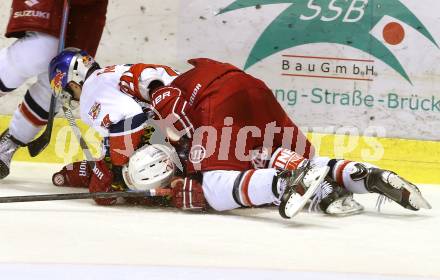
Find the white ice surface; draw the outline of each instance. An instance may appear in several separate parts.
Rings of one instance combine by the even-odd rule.
[[[200,214],[169,210],[127,206],[101,207],[88,200],[16,203],[12,204],[0,204],[0,279],[107,279],[192,279],[338,279],[440,279],[440,186],[421,186],[421,190],[432,204],[433,209],[413,212],[394,204],[385,205],[381,214],[374,210],[376,195],[362,195],[355,198],[367,208],[364,214],[342,218],[329,217],[322,214],[302,212],[292,220],[283,220],[274,208],[237,210],[219,214]],[[60,166],[43,164],[13,163],[11,176],[0,182],[0,196],[77,192],[77,189],[53,187],[50,182],[51,175]]]

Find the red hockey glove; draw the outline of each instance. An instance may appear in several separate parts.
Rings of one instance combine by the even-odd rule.
[[[144,95],[146,94],[141,92],[141,91],[139,82],[143,71],[148,68],[152,68],[154,69],[157,65],[139,63],[132,65],[128,71],[124,72],[120,78],[119,86],[121,91],[128,94],[145,101],[150,100]]]
[[[89,186],[89,192],[93,193],[94,192],[111,192],[116,191],[112,187],[113,178],[113,174],[111,170],[107,166],[103,160],[97,161],[95,166],[92,171],[92,175]],[[106,198],[104,199],[96,198],[95,201],[98,205],[102,205],[106,206],[115,204],[118,200],[115,198]]]
[[[60,171],[54,174],[52,178],[52,181],[55,186],[72,187],[83,188],[87,188],[89,184],[91,175],[91,169],[86,160],[79,162],[75,162],[66,166]]]
[[[184,209],[195,209],[202,210],[206,209],[207,205],[203,192],[202,186],[195,180],[187,178],[175,178],[171,183],[172,192],[171,197],[171,205],[177,208]]]
[[[125,93],[133,96],[141,100],[148,101],[150,100],[149,95],[150,86],[152,85],[153,81],[159,81],[161,85],[165,85],[167,81],[170,82],[171,77],[175,77],[179,75],[175,70],[167,66],[163,65],[149,64],[145,64],[139,63],[131,66],[130,69],[122,74],[119,85],[121,91]]]
[[[134,74],[130,71],[125,71],[120,78],[119,86],[121,91],[132,96],[140,98],[141,94],[139,92],[137,82],[135,85],[135,80],[139,78],[138,77],[134,77]]]

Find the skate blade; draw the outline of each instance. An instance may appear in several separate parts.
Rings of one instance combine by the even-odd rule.
[[[283,217],[289,219],[293,217],[299,213],[303,209],[305,205],[308,201],[315,193],[325,178],[330,169],[326,165],[326,167],[317,168],[313,168],[306,173],[303,179],[303,182],[308,189],[302,197],[299,193],[295,193],[289,197],[284,207],[284,213]]]
[[[412,206],[417,209],[432,209],[432,207],[429,203],[422,195],[419,189],[415,186],[403,179],[397,175],[393,174],[395,176],[391,176],[388,180],[389,183],[394,187],[398,189],[403,188],[409,191],[410,192],[409,201],[411,205]]]
[[[355,201],[351,201],[351,205],[344,205],[344,203],[347,198],[341,198],[330,204],[325,213],[332,216],[341,217],[356,215],[362,213],[364,209],[364,207],[360,204]]]

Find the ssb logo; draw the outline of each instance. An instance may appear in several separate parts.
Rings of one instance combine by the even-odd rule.
[[[206,156],[206,150],[203,146],[199,145],[196,145],[192,147],[190,151],[189,158],[190,162],[194,164],[201,163],[199,162],[203,161]]]

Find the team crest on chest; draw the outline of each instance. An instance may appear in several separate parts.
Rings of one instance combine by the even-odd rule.
[[[94,120],[96,120],[98,117],[100,113],[101,109],[101,104],[97,102],[96,101],[89,111],[88,115]]]

